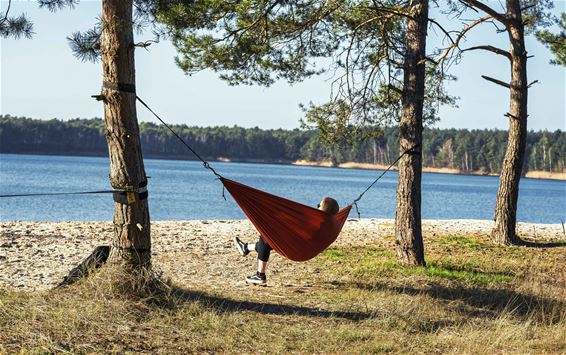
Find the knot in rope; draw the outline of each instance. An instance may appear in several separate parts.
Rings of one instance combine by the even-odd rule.
[[[355,206],[356,212],[358,215],[358,219],[361,219],[361,213],[359,211],[357,201],[354,201],[353,204],[354,208]]]
[[[217,178],[221,180],[222,178],[222,176],[218,173],[216,172],[214,168],[213,169],[207,161],[203,161],[203,167],[210,170]]]

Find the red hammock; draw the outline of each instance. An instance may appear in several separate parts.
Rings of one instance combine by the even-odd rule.
[[[316,256],[336,240],[347,218],[352,206],[347,206],[334,215],[278,196],[267,193],[262,191],[222,177],[221,181],[262,236],[277,253],[294,261],[306,261]]]
[[[211,170],[222,182],[256,228],[272,247],[280,254],[294,261],[304,261],[314,257],[335,241],[340,232],[353,205],[347,206],[334,215],[258,190],[225,178],[218,173],[140,98],[136,96],[137,100],[144,106],[166,127],[202,162],[205,168]],[[353,201],[354,205],[384,174],[406,154],[422,154],[414,150],[421,145],[418,143],[405,151]]]

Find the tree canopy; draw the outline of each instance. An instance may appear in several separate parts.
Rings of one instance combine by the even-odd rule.
[[[537,39],[547,47],[555,55],[555,59],[551,60],[551,64],[560,65],[566,66],[566,13],[562,13],[560,20],[556,20],[560,30],[561,31],[557,33],[553,33],[548,30],[539,31],[536,34]]]
[[[244,2],[209,1],[202,4],[186,1],[165,1],[155,7],[156,17],[164,26],[178,51],[177,63],[185,73],[192,74],[204,69],[212,69],[230,84],[258,84],[267,86],[280,79],[293,83],[321,73],[330,78],[329,101],[321,104],[306,103],[302,106],[305,112],[304,126],[319,129],[322,137],[331,142],[345,141],[352,144],[355,139],[379,134],[373,127],[391,124],[399,120],[403,75],[404,38],[410,2],[398,0],[372,1],[367,0],[337,1],[333,0],[267,1]],[[436,120],[438,103],[453,104],[454,100],[443,91],[442,81],[451,77],[443,74],[435,65],[429,65],[424,119]]]

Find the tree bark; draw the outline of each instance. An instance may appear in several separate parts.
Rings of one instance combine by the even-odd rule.
[[[406,50],[404,68],[404,83],[402,99],[402,114],[400,122],[400,155],[410,148],[416,147],[413,153],[404,155],[399,162],[399,170],[395,226],[396,244],[396,254],[401,263],[408,266],[425,266],[421,221],[421,186],[422,164],[422,133],[423,125],[422,121],[423,111],[425,79],[425,55],[428,18],[428,0],[414,0],[410,9],[411,18],[407,19]]]
[[[509,125],[508,141],[505,155],[501,171],[495,210],[495,223],[492,232],[492,240],[498,244],[515,244],[521,241],[516,234],[516,215],[519,192],[519,183],[523,168],[527,137],[527,96],[528,92],[527,73],[527,54],[524,39],[524,31],[519,0],[507,0],[507,12],[506,16],[508,21],[507,29],[511,45],[511,71]]]
[[[123,189],[129,186],[136,188],[146,179],[142,155],[136,111],[136,94],[103,87],[105,127],[110,159],[110,183],[114,188]],[[132,27],[132,0],[103,0],[101,49],[102,53],[103,81],[109,83],[135,85],[134,46]],[[113,220],[114,224],[114,236],[110,261],[117,262],[134,269],[150,266],[151,258],[150,220],[147,199],[143,199],[131,204],[115,203]]]

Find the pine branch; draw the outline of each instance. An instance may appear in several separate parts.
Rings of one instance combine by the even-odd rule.
[[[33,30],[33,24],[23,13],[19,17],[5,17],[0,23],[0,37],[6,38],[11,37],[17,39],[24,37],[30,39],[34,33]]]
[[[468,7],[482,10],[484,12],[500,22],[505,25],[506,25],[508,21],[504,14],[499,13],[489,6],[477,0],[462,0],[461,2],[468,6]]]
[[[522,13],[531,8],[533,8],[537,6],[537,4],[535,3],[528,5],[520,9],[521,13]]]
[[[465,38],[467,32],[468,32],[476,26],[488,20],[492,19],[492,15],[488,15],[476,20],[476,21],[470,24],[460,32],[454,41],[452,41],[452,45],[445,49],[444,54],[443,52],[437,60],[437,63],[440,63],[445,60],[445,59],[450,53],[450,52],[456,48],[459,48],[460,41],[464,38]]]
[[[435,25],[443,32],[453,45],[455,44],[455,42],[452,37],[450,33],[441,25],[435,20],[431,18],[430,18],[427,20],[431,23]],[[453,30],[452,32],[454,32]]]
[[[500,80],[496,79],[483,75],[481,77],[489,81],[507,88],[510,88],[510,84],[504,82]]]
[[[479,49],[488,51],[504,56],[510,60],[511,60],[511,54],[507,51],[501,49],[490,45],[479,45],[481,46],[477,46],[468,48],[462,50],[462,52],[474,50],[478,50]]]
[[[11,0],[9,0],[4,16],[0,20],[0,37],[6,38],[11,37],[18,39],[22,37],[31,38],[33,34],[33,24],[23,13],[19,16],[15,17],[9,17],[10,7],[11,9]]]
[[[101,28],[97,25],[95,28],[82,32],[75,32],[70,36],[67,39],[74,55],[83,62],[91,61],[89,62],[97,62],[101,54],[100,40],[101,36]]]
[[[0,25],[1,25],[5,22],[7,21],[9,13],[11,6],[11,0],[8,0],[8,3],[6,11],[4,16],[2,20],[0,20]]]
[[[67,7],[71,9],[75,9],[74,8],[79,2],[79,0],[38,0],[39,6],[41,8],[47,8],[49,11],[54,12],[60,10],[61,10]]]

